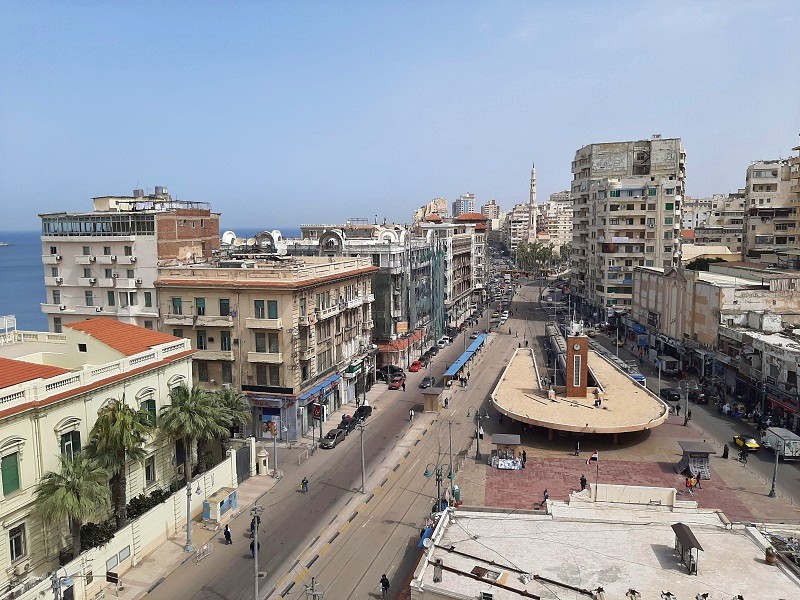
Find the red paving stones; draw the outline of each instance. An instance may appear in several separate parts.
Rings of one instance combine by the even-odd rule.
[[[525,469],[518,471],[506,471],[487,467],[485,490],[485,505],[513,509],[533,509],[541,502],[544,490],[548,490],[550,499],[567,502],[569,493],[580,489],[580,478],[583,473],[591,484],[595,481],[597,470],[595,463],[587,467],[585,458],[574,457],[570,458],[529,458]],[[599,483],[661,487],[674,487],[685,494],[685,478],[675,473],[671,463],[600,460],[599,465]],[[753,521],[753,516],[744,504],[730,492],[721,477],[712,468],[712,480],[702,482],[702,489],[696,490],[693,498],[686,495],[685,499],[695,500],[701,508],[720,508],[732,521]]]

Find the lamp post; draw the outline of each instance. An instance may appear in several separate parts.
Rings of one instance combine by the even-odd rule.
[[[780,452],[782,448],[782,442],[776,439],[775,457],[774,464],[772,480],[771,489],[769,493],[768,492],[768,497],[772,498],[776,498],[776,490]]]
[[[467,417],[469,418],[471,416],[471,412],[474,408],[476,411],[475,417],[476,427],[476,460],[481,460],[482,458],[480,451],[480,429],[481,431],[480,422],[484,419],[490,418],[488,412],[485,408],[481,407],[476,409],[471,406],[468,410]]]
[[[279,477],[278,462],[278,450],[277,441],[278,433],[281,429],[282,421],[278,419],[275,426],[275,430],[273,433],[273,459],[274,465],[273,474],[273,478],[277,479]]]
[[[356,424],[360,431],[360,442],[361,464],[361,493],[364,494],[365,492],[365,470],[364,447],[364,433],[365,425],[363,421],[360,421]]]
[[[192,481],[187,479],[186,488],[187,509],[186,522],[186,543],[183,549],[187,552],[193,552],[194,548],[192,544],[191,535],[191,507],[192,485]],[[199,496],[202,491],[198,483],[198,486],[195,492]]]
[[[250,509],[250,513],[255,520],[253,544],[254,566],[254,600],[259,600],[259,554],[258,550],[259,542],[259,529],[260,519],[264,509],[256,504]]]
[[[699,389],[697,383],[693,381],[688,383],[686,380],[682,380],[677,384],[680,390],[684,397],[684,425],[688,425],[689,398],[688,400],[690,391],[695,391]]]
[[[89,579],[91,575],[74,575],[70,576],[67,572],[64,577],[58,577],[58,568],[50,575],[51,585],[51,589],[53,592],[55,600],[61,600],[63,596],[62,591],[62,585],[68,587],[68,588],[74,584],[74,579]],[[66,567],[59,567],[64,569],[66,573]]]
[[[440,512],[441,506],[441,484],[444,477],[442,469],[447,468],[447,476],[452,482],[453,476],[452,469],[449,464],[435,465],[429,462],[423,475],[427,478],[431,477],[431,475],[435,475],[436,484],[437,484],[436,512]],[[431,467],[433,467],[433,472],[430,471]]]

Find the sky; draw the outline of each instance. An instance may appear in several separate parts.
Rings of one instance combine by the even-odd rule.
[[[593,142],[646,139],[653,134],[682,138],[687,154],[687,195],[700,196],[733,191],[744,185],[745,168],[752,160],[788,157],[800,141],[800,1],[546,2],[542,1],[452,2],[293,2],[46,2],[0,1],[0,230],[38,230],[38,212],[91,211],[91,196],[131,194],[133,189],[165,185],[177,199],[211,202],[225,229],[294,227],[308,223],[340,223],[352,217],[410,222],[413,210],[439,196],[452,200],[468,192],[476,194],[476,208],[494,197],[503,210],[528,200],[531,163],[536,163],[539,200],[569,187],[571,161],[577,148]]]

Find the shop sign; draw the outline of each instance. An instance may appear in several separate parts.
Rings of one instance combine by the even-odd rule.
[[[313,419],[318,420],[320,420],[322,416],[322,405],[318,403],[314,403],[312,406],[312,415]]]

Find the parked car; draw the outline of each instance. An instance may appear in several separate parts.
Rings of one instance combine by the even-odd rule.
[[[474,332],[470,335],[470,339],[477,339],[480,333]]]
[[[417,372],[423,367],[423,363],[419,360],[415,360],[410,365],[408,370],[411,372]]]
[[[693,390],[689,392],[688,398],[689,400],[698,404],[708,404],[709,398],[704,391],[700,390]]]
[[[328,432],[323,439],[319,447],[328,449],[333,448],[345,438],[346,434],[343,430],[337,428]]]
[[[396,375],[391,381],[388,386],[388,389],[393,390],[398,390],[404,385],[405,381],[405,376],[401,375]]]
[[[429,351],[433,357],[434,356],[437,355],[439,351],[439,348],[436,344],[429,349]]]
[[[435,384],[435,377],[431,376],[425,376],[419,385],[419,388],[423,388],[423,389],[431,387]]]
[[[665,400],[670,401],[680,401],[681,397],[680,390],[673,388],[662,388],[660,392],[660,396]]]
[[[624,341],[619,339],[613,341],[613,345],[619,347],[625,346],[624,345]]]
[[[404,373],[402,367],[394,365],[384,365],[376,370],[376,378],[387,381],[390,380],[393,376]]]
[[[357,422],[366,420],[372,414],[373,406],[363,404],[357,408],[353,415],[353,419],[357,421]]]
[[[748,450],[756,450],[760,449],[760,445],[753,437],[744,435],[734,435],[733,440],[735,445],[740,448],[745,448]]]
[[[344,431],[346,435],[350,435],[348,434],[355,429],[357,422],[351,415],[343,415],[340,423],[337,428]]]

